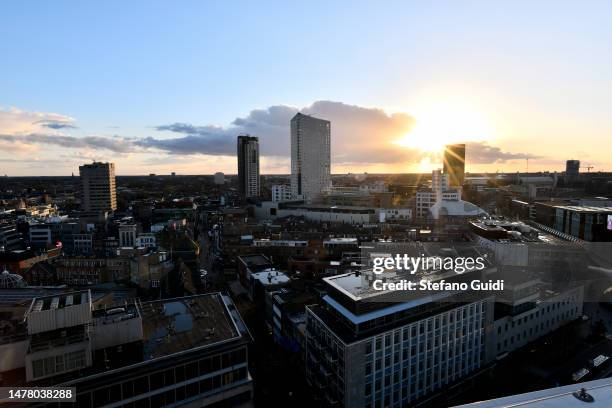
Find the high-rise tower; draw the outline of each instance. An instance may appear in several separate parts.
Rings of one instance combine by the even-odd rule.
[[[81,180],[82,192],[82,210],[86,215],[97,216],[104,214],[106,212],[111,212],[117,210],[115,171],[114,163],[93,162],[93,163],[80,166],[79,171]]]
[[[443,162],[443,170],[446,175],[447,173],[449,187],[462,187],[464,181],[465,169],[465,155],[466,149],[465,144],[454,144],[445,146]]]
[[[330,143],[331,125],[329,121],[298,113],[291,120],[290,124],[291,130],[291,188],[293,197],[307,201],[315,200],[321,193],[331,187],[331,179],[330,168],[331,162]]]
[[[260,196],[260,183],[259,148],[258,137],[246,135],[240,135],[237,139],[238,178],[239,180],[239,192],[242,198],[253,198]]]

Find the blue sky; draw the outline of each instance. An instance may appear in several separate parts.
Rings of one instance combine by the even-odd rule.
[[[253,109],[287,106],[332,119],[334,171],[419,171],[436,165],[436,156],[421,150],[423,144],[410,142],[412,125],[395,126],[392,113],[407,114],[418,124],[421,117],[458,125],[445,128],[450,141],[465,139],[474,143],[472,171],[520,170],[526,157],[530,157],[530,169],[560,170],[567,155],[575,155],[599,169],[612,171],[612,164],[602,152],[602,143],[610,145],[612,93],[612,2],[437,2],[208,2],[204,1],[48,2],[12,1],[0,5],[0,135],[0,166],[9,175],[40,173],[48,164],[52,173],[68,174],[89,159],[117,160],[119,174],[145,174],[150,172],[207,173],[235,170],[233,131],[246,130],[231,124],[237,118],[246,118]],[[380,137],[376,125],[367,121],[368,109],[381,109],[388,115],[383,140],[406,138],[405,157],[386,158],[398,146],[388,142],[380,151],[380,160],[361,160],[362,152],[354,151],[351,141]],[[271,129],[260,123],[247,128],[270,145],[263,172],[288,172],[288,152],[274,146],[288,147],[288,124]],[[14,125],[18,122],[53,114],[65,116],[71,127],[55,129]],[[173,146],[195,140],[202,149],[188,156],[158,141],[177,139]],[[106,150],[86,137],[115,139],[137,147]],[[177,123],[193,125],[198,128],[180,132],[155,129]],[[77,148],[50,139],[55,136],[79,138]],[[342,109],[334,109],[334,105],[316,105],[316,101],[334,101]],[[213,142],[229,148],[208,150]],[[349,125],[366,121],[361,130]],[[446,136],[435,134],[436,141],[444,142]],[[37,168],[26,165],[33,160],[40,162]],[[48,136],[23,138],[33,133]]]

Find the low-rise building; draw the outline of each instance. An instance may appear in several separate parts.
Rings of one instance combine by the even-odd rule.
[[[25,324],[9,337],[0,337],[0,353],[8,358],[0,359],[0,385],[23,386],[56,386],[76,388],[76,406],[86,407],[134,405],[151,407],[168,406],[207,406],[215,404],[230,406],[251,401],[253,390],[252,381],[248,369],[248,345],[252,340],[230,297],[217,293],[148,302],[126,303],[94,310],[90,292],[82,291],[34,298],[24,317]]]

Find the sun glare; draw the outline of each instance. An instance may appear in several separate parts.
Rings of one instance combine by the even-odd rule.
[[[412,130],[402,138],[396,141],[397,145],[413,148],[432,153],[441,152],[446,144],[474,141],[490,140],[492,136],[491,128],[486,118],[475,110],[466,107],[460,104],[442,103],[436,103],[413,112],[416,122]]]

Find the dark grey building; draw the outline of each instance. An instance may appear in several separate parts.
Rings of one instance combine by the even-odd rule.
[[[237,150],[238,172],[239,191],[242,198],[253,198],[260,196],[260,181],[259,148],[258,137],[246,135],[240,135],[237,139]]]

